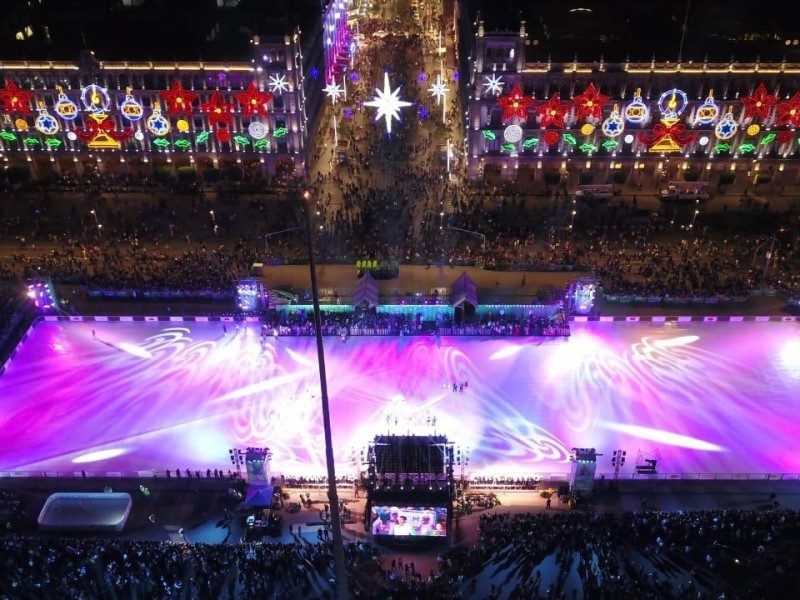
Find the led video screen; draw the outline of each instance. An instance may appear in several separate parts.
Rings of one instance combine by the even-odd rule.
[[[412,506],[408,507],[388,506],[373,506],[371,510],[371,532],[373,536],[416,537],[443,537],[447,535],[446,525],[447,521],[447,509],[443,507],[426,507]]]

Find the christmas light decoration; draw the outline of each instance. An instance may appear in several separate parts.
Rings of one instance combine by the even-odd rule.
[[[67,121],[72,121],[76,119],[79,111],[78,106],[71,100],[67,97],[62,88],[57,86],[58,96],[54,106],[54,110],[58,116]]]
[[[6,141],[14,141],[18,138],[17,137],[14,133],[6,131],[2,131],[1,133],[0,131],[0,138],[1,138]]]
[[[169,90],[161,92],[160,97],[165,101],[165,109],[168,114],[191,114],[193,110],[192,103],[198,98],[198,94],[184,89],[180,80],[174,79]]]
[[[288,132],[288,130],[285,126],[281,126],[281,127],[276,128],[273,133],[273,137],[278,138],[280,138],[286,136]]]
[[[85,110],[91,113],[103,113],[108,111],[110,104],[110,97],[106,89],[96,84],[91,84],[81,89],[80,99],[84,106]]]
[[[615,104],[609,116],[605,119],[601,125],[601,129],[604,135],[611,138],[615,138],[622,134],[624,130],[624,120],[620,117],[619,110],[619,106]]]
[[[145,138],[144,133],[141,131],[137,130],[134,134],[134,139],[138,141],[143,141]],[[71,133],[67,136],[70,137],[70,134],[74,132],[69,132]]]
[[[122,146],[120,142],[129,138],[134,133],[130,130],[122,131],[116,131],[116,126],[113,120],[109,120],[109,115],[99,110],[90,110],[87,123],[88,132],[75,132],[78,137],[87,142],[87,146],[92,149],[118,149]],[[90,100],[89,106],[101,106],[102,104],[95,104]]]
[[[269,80],[268,87],[272,94],[281,94],[290,90],[290,86],[286,79],[285,75],[273,75],[269,76]]]
[[[132,122],[137,122],[143,117],[144,111],[142,105],[134,99],[131,93],[131,88],[127,88],[126,92],[126,96],[124,100],[120,105],[119,109],[123,117]]]
[[[663,93],[658,100],[658,107],[664,119],[672,119],[676,118],[681,114],[688,104],[688,98],[685,92],[676,88],[674,88]]]
[[[698,134],[695,132],[687,132],[685,126],[674,119],[662,119],[661,123],[656,124],[651,133],[641,132],[639,135],[639,139],[649,146],[649,152],[656,153],[664,153],[680,151],[681,147],[686,145],[695,140]]]
[[[508,120],[516,116],[523,120],[527,120],[528,110],[533,102],[533,97],[527,97],[523,95],[522,90],[519,84],[515,84],[508,96],[502,96],[497,99],[502,108],[502,121]]]
[[[601,145],[604,149],[608,150],[612,150],[616,149],[619,145],[620,144],[616,140],[610,139],[609,140],[605,140]]]
[[[210,133],[208,131],[205,131],[198,133],[196,137],[195,138],[195,142],[198,144],[202,144],[207,142],[209,137],[210,137]]]
[[[427,74],[424,72],[420,72],[417,77],[418,81],[420,84],[424,83],[427,79]]]
[[[23,139],[23,144],[27,146],[38,145],[40,144],[40,141],[37,139],[29,136]]]
[[[208,102],[200,104],[200,108],[202,112],[208,115],[210,127],[220,124],[232,124],[233,120],[231,112],[233,108],[233,104],[225,102],[217,90],[212,95]]]
[[[582,135],[587,136],[591,135],[594,131],[595,130],[595,126],[589,123],[587,123],[582,126],[580,130]]]
[[[740,145],[739,144],[738,150],[739,152],[746,153],[752,152],[756,149],[756,145],[752,143],[748,142],[749,143],[744,143]]]
[[[649,110],[646,104],[642,101],[641,90],[638,88],[634,94],[633,99],[624,109],[624,118],[630,123],[638,125],[643,123],[649,117]]]
[[[410,102],[400,100],[399,96],[400,88],[399,86],[392,92],[390,85],[388,72],[384,72],[384,85],[383,90],[375,88],[376,95],[373,100],[364,103],[365,106],[377,108],[376,121],[382,117],[385,118],[387,133],[391,133],[391,125],[393,118],[400,122],[400,109],[412,105]]]
[[[790,143],[794,139],[794,134],[790,131],[779,131],[778,134],[778,142],[782,144]]]
[[[731,148],[731,145],[727,143],[723,142],[719,143],[714,146],[714,152],[720,153],[723,152],[729,152]]]
[[[752,137],[758,135],[759,131],[760,133],[761,127],[757,124],[752,124],[747,127],[746,131],[747,135]]]
[[[152,144],[157,147],[161,149],[164,149],[170,146],[170,143],[167,139],[163,138],[158,138],[154,140],[153,140]]]
[[[171,131],[171,125],[168,119],[161,114],[160,106],[158,103],[154,103],[152,114],[147,119],[145,123],[148,130],[151,133],[156,136],[165,136]]]
[[[522,145],[523,148],[526,149],[532,148],[538,145],[539,141],[539,139],[535,137],[525,139]]]
[[[777,139],[777,134],[773,133],[769,133],[760,141],[759,145],[765,146]]]
[[[493,131],[487,130],[483,130],[482,133],[483,137],[487,140],[492,141],[496,140],[496,135]]]
[[[174,146],[180,149],[185,150],[191,147],[191,143],[189,140],[183,139],[179,139],[174,142]]]
[[[699,146],[707,146],[710,140],[708,136],[701,136],[698,141]]]
[[[695,125],[698,126],[711,125],[718,118],[721,111],[719,106],[715,101],[713,95],[713,89],[711,89],[704,103],[699,107],[697,109],[695,117]]]
[[[445,82],[443,82],[441,74],[437,74],[435,82],[430,87],[428,91],[430,95],[436,98],[437,102],[437,106],[441,104],[441,100],[446,97],[446,94],[450,91]]]
[[[11,80],[6,80],[6,88],[0,91],[0,99],[3,103],[4,111],[9,114],[14,113],[31,114],[30,100],[33,98],[34,93],[22,90]]]
[[[545,132],[543,138],[545,143],[549,146],[555,145],[559,141],[559,137],[558,132],[550,130]]]
[[[507,142],[502,144],[501,149],[510,152],[512,152],[517,149],[516,148],[515,144],[509,143]]]
[[[184,119],[178,119],[175,124],[177,130],[182,133],[187,133],[190,128],[189,122]]]
[[[421,119],[426,119],[428,115],[428,111],[426,107],[422,105],[420,105],[418,110],[418,114]]]
[[[255,140],[254,147],[258,149],[262,149],[268,147],[269,143],[270,142],[266,139],[260,139],[256,141]]]
[[[233,140],[235,143],[243,146],[250,145],[250,141],[245,136],[237,135],[233,136]]]
[[[230,142],[231,136],[229,131],[225,128],[219,128],[214,132],[216,140],[220,143],[226,143]]]
[[[249,124],[248,129],[248,133],[253,139],[258,140],[264,139],[267,136],[268,132],[266,125],[258,121],[254,121]]]
[[[338,85],[334,79],[329,82],[323,90],[328,97],[332,102],[335,105],[340,96],[343,94],[343,90],[341,86]]]
[[[25,119],[19,118],[14,121],[14,123],[15,127],[20,131],[27,131],[28,129],[28,123]]]
[[[539,105],[537,109],[541,118],[540,127],[545,128],[551,125],[558,128],[565,128],[565,118],[570,109],[568,104],[561,103],[558,94],[553,94],[549,100]]]
[[[731,107],[723,118],[715,127],[714,132],[717,139],[724,141],[728,140],[734,137],[737,131],[738,127],[737,123],[734,120]]]
[[[45,135],[54,135],[60,131],[60,126],[56,118],[49,113],[44,105],[41,101],[39,104],[38,115],[34,122],[34,126],[36,130]]]
[[[628,144],[632,144],[635,140],[634,136],[631,134],[626,134],[624,138],[624,142]]]
[[[267,104],[272,100],[272,94],[259,91],[255,83],[251,81],[248,87],[245,91],[235,95],[236,100],[241,104],[244,116],[259,115],[267,115]]]
[[[589,143],[584,143],[579,146],[579,149],[583,152],[588,153],[597,151],[597,147],[593,144]]]
[[[319,69],[316,67],[312,67],[310,71],[309,72],[310,77],[315,80],[319,78]]]
[[[577,141],[573,134],[567,133],[566,132],[563,136],[564,141],[572,145],[576,145]]]
[[[45,140],[45,144],[48,148],[53,149],[60,147],[63,143],[60,139],[51,137]]]
[[[776,125],[781,126],[787,126],[796,127],[800,126],[800,92],[793,95],[788,101],[776,104],[776,113],[777,117],[776,121]]]
[[[506,142],[515,143],[519,142],[523,135],[523,129],[518,125],[514,124],[505,128],[503,133],[503,137]]]
[[[602,115],[602,107],[608,102],[609,97],[599,93],[593,82],[591,82],[583,93],[572,98],[577,109],[576,116],[578,120],[589,117],[597,119],[600,119]]]
[[[502,76],[496,76],[494,73],[490,76],[484,76],[484,81],[483,85],[485,89],[485,93],[490,93],[496,96],[502,93],[502,88],[504,87],[505,83],[502,78]]]
[[[751,96],[740,97],[740,99],[744,107],[745,117],[758,117],[763,119],[767,119],[772,108],[777,102],[777,96],[768,94],[763,83],[761,83]]]

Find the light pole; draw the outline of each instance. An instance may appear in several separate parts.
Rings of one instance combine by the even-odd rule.
[[[328,483],[328,497],[330,508],[333,543],[334,572],[336,581],[335,596],[338,600],[344,600],[348,597],[347,576],[341,528],[341,524],[332,441],[331,425],[324,352],[324,346],[322,334],[322,323],[316,267],[313,246],[312,229],[309,202],[311,195],[309,191],[304,191],[302,195],[303,209],[305,221],[306,239],[312,291],[313,311],[319,370],[322,414],[325,443],[325,449]]]
[[[337,84],[334,78],[324,89],[324,91],[332,103],[333,117],[333,123],[335,140],[334,155],[336,151],[338,147],[338,134],[335,107],[339,96],[343,94],[343,89]]]
[[[482,249],[485,254],[486,247],[486,235],[475,231],[467,230],[460,228],[449,226],[448,229],[453,230],[472,235],[478,236],[482,238]]]
[[[215,236],[218,235],[218,227],[214,210],[209,210],[209,214],[211,218],[213,226],[213,231]]]
[[[288,228],[273,232],[268,233],[264,235],[265,245],[265,255],[269,255],[269,238],[275,236],[285,233],[302,230],[302,227],[298,226],[296,227]]]
[[[93,209],[89,211],[93,216],[95,221],[98,233],[98,237],[102,237],[102,225],[99,221],[99,219],[95,209]]]
[[[786,229],[781,227],[772,237],[758,245],[754,253],[752,262],[751,263],[751,267],[755,265],[757,255],[761,248],[768,242],[770,242],[770,248],[765,257],[765,264],[762,276],[762,279],[765,279],[773,256],[774,248],[778,234],[783,233]]]

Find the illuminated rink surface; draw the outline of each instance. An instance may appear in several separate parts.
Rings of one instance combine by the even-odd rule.
[[[337,473],[354,474],[353,458],[376,433],[440,433],[472,454],[466,471],[476,474],[567,473],[570,447],[594,447],[603,453],[597,472],[610,472],[611,451],[624,448],[629,458],[622,472],[632,472],[638,452],[660,456],[659,473],[800,473],[800,328],[796,323],[643,324],[621,323],[575,323],[571,339],[390,337],[327,338],[325,344]],[[324,474],[324,452],[314,337],[271,339],[262,349],[255,323],[237,333],[230,322],[224,336],[221,323],[42,323],[33,331],[0,381],[0,471],[20,470],[99,471],[230,468],[228,448],[266,445],[273,451],[272,470],[289,475]],[[466,383],[463,392],[453,392],[453,383]]]

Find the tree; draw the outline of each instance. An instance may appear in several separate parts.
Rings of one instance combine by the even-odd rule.
[[[221,176],[220,172],[217,168],[211,167],[207,167],[203,172],[203,179],[205,183],[210,184],[216,184],[220,182]]]
[[[178,169],[178,179],[181,184],[186,186],[190,186],[196,183],[197,179],[197,175],[196,171],[193,167],[187,166],[183,166]]]
[[[697,170],[693,169],[688,169],[684,171],[683,176],[684,181],[689,182],[695,182],[699,180],[701,174]]]
[[[232,166],[226,168],[224,173],[225,179],[233,183],[237,183],[242,181],[244,177],[242,170],[236,166]]]
[[[546,185],[558,185],[561,180],[561,174],[557,171],[548,171],[544,173],[544,180]]]

